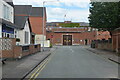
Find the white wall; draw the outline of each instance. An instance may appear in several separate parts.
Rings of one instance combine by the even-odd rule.
[[[2,18],[2,0],[0,0],[0,18]],[[2,26],[0,22],[0,38],[2,38]]]
[[[14,21],[14,8],[10,5],[4,1],[2,0],[0,0],[0,18],[4,19],[4,14],[3,13],[4,8],[3,5],[7,5],[5,6],[9,7],[9,14],[8,12],[9,16],[9,19],[5,19],[5,20],[9,21],[13,23]]]
[[[35,44],[39,44],[43,42],[43,39],[45,41],[46,40],[46,36],[42,35],[37,34],[39,35],[37,35],[36,33],[35,38]]]
[[[2,24],[0,22],[0,38],[2,38]]]
[[[30,38],[31,38],[30,34],[30,30],[29,25],[27,20],[25,26],[23,30],[18,30],[17,33],[18,31],[17,38],[20,38],[20,45],[26,45],[30,44]],[[28,44],[25,43],[25,31],[29,32],[28,33]]]
[[[2,0],[0,0],[0,18],[2,18]]]
[[[50,41],[48,40],[46,40],[46,36],[44,35],[35,35],[35,44],[41,44],[41,47],[43,47],[43,43],[44,43],[44,47],[50,47]]]
[[[46,40],[45,42],[44,40],[44,47],[50,47],[50,40]],[[43,47],[43,45],[40,46]]]
[[[0,18],[4,19],[4,20],[9,21],[13,23],[14,21],[14,8],[10,5],[4,1],[2,0],[0,0]],[[3,11],[4,13],[4,9],[3,5],[6,5],[7,6],[9,10],[8,15],[9,15],[9,19],[5,19],[4,17]],[[0,23],[0,39],[2,36],[2,25]]]

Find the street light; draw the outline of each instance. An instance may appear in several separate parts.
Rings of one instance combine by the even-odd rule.
[[[56,1],[43,1],[43,48],[42,51],[44,51],[44,31],[45,28],[44,25],[45,27],[44,23],[45,25],[44,20],[45,17],[44,12],[44,8],[45,10],[44,5],[46,2],[58,2],[59,0]]]

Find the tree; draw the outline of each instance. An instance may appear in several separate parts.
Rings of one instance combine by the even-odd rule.
[[[100,30],[106,31],[106,30],[110,32],[110,33],[117,28],[120,27],[120,21],[119,23],[120,17],[120,2],[91,2],[90,5],[91,3],[90,11],[91,15],[90,13],[89,19],[90,23],[90,27],[97,28]]]

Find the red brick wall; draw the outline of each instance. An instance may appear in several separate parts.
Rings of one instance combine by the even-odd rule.
[[[55,44],[53,45],[58,44],[63,44],[63,35],[72,35],[73,43],[74,44],[80,44],[84,45],[85,43],[85,41],[83,40],[87,39],[88,40],[88,44],[91,44],[91,41],[96,39],[96,32],[90,32],[76,33],[57,33],[51,32],[47,32],[47,39],[50,39],[51,41],[51,43]],[[51,35],[53,35],[53,38],[51,38]],[[83,41],[80,41],[81,40]]]
[[[11,46],[12,44],[12,48],[8,50],[2,50],[2,55],[0,57],[7,58],[20,58],[24,56],[25,56],[36,53],[36,52],[40,52],[41,50],[41,45],[40,44],[36,46],[38,46],[36,49],[34,45],[29,45],[29,50],[27,51],[22,51],[22,46],[18,45],[16,45],[16,41],[15,40],[17,39],[11,39],[12,41]]]
[[[33,33],[38,34],[43,34],[43,17],[33,17],[31,16],[29,17],[32,30]],[[46,36],[46,20],[44,18],[44,33]]]
[[[39,44],[37,48],[34,47],[34,45],[29,45],[29,50],[27,51],[22,51],[22,46],[16,46],[14,49],[14,58],[19,58],[19,56],[23,57],[28,55],[36,53],[41,51],[40,46]]]
[[[19,58],[17,57],[22,56],[22,48],[19,46],[15,46],[14,49],[14,53],[12,54],[15,56],[10,58]]]

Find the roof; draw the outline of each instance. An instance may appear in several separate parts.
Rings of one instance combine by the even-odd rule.
[[[36,16],[43,17],[43,10],[44,8],[44,12],[46,12],[45,9],[47,8],[43,7],[32,7],[32,10],[30,16]],[[47,13],[45,13],[45,14],[46,14]]]
[[[19,28],[22,29],[25,27],[26,20],[28,20],[28,17],[26,16],[15,16],[14,20],[15,18],[14,22],[16,26],[17,24]]]
[[[80,26],[89,26],[89,23],[81,22],[80,21]]]
[[[13,7],[14,6],[13,1],[14,0],[3,0]]]
[[[29,16],[31,12],[32,6],[33,5],[15,5],[14,7],[15,15],[24,15]]]
[[[11,28],[21,29],[18,27],[18,26],[10,22],[0,18],[0,23],[4,24]]]
[[[15,14],[15,15],[20,16],[36,16],[43,17],[43,8],[46,15],[46,8],[44,7],[32,7],[32,5],[16,5],[14,6]]]
[[[56,23],[46,23],[46,26],[56,26]]]

